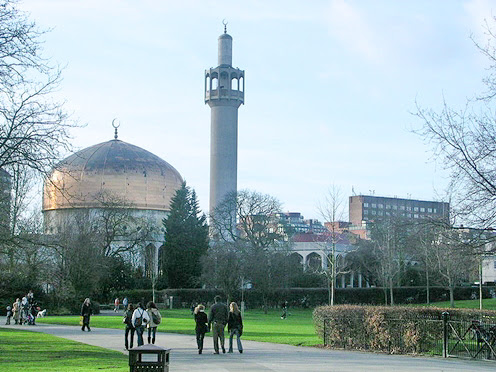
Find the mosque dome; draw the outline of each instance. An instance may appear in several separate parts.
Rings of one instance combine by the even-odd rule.
[[[171,199],[184,181],[178,171],[168,163],[157,156],[141,148],[117,139],[109,141],[92,146],[75,153],[58,164],[52,171],[44,185],[43,204],[43,212],[49,211],[76,208],[97,208],[102,205],[94,198],[100,193],[104,192],[114,195],[118,198],[131,204],[133,209],[164,211],[168,212]]]

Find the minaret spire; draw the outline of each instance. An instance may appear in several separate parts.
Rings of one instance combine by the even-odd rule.
[[[223,19],[224,33],[218,37],[218,66],[205,71],[205,101],[211,108],[210,174],[210,213],[212,214],[217,207],[229,193],[237,191],[237,153],[238,131],[238,107],[244,103],[244,87],[245,71],[232,67],[232,38],[227,32],[227,22]]]

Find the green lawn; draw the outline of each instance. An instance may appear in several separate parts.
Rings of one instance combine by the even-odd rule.
[[[128,356],[118,352],[84,344],[45,334],[20,330],[0,328],[0,368],[1,372],[36,371],[70,371],[82,372],[99,370],[129,371]]]
[[[455,308],[462,308],[479,309],[480,304],[478,299],[476,300],[463,300],[455,301]],[[496,310],[496,298],[491,299],[483,299],[483,310]],[[445,301],[443,302],[438,302],[432,303],[428,305],[424,304],[414,305],[411,306],[428,306],[446,308],[450,307],[450,301]]]
[[[246,311],[244,319],[244,324],[243,339],[248,340],[260,341],[296,345],[302,345],[309,346],[323,343],[316,335],[312,319],[312,309],[290,309],[290,315],[286,320],[280,320],[280,310],[271,310],[268,314],[264,314],[262,310],[254,310]],[[158,327],[158,331],[193,335],[195,326],[193,317],[188,309],[176,309],[172,310],[160,310],[164,318],[162,322]],[[95,327],[124,329],[122,322],[122,316],[93,316],[91,319],[91,326]],[[43,323],[47,323],[71,325],[78,325],[79,321],[79,316],[55,316],[39,319],[38,322]]]

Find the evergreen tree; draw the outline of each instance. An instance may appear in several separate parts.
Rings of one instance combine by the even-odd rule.
[[[202,272],[201,265],[201,257],[206,253],[208,246],[208,228],[205,215],[201,213],[195,191],[188,187],[185,181],[171,200],[170,215],[163,221],[165,232],[165,239],[164,250],[161,262],[162,269],[170,288],[190,288],[199,286],[199,278]]]

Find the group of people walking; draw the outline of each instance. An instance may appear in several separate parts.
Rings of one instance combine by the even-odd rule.
[[[162,317],[154,302],[151,301],[146,304],[146,310],[141,303],[137,303],[136,309],[133,304],[128,304],[123,318],[123,322],[126,326],[125,331],[125,349],[133,348],[134,335],[136,332],[137,340],[137,345],[140,346],[144,344],[143,335],[146,327],[148,330],[148,343],[154,344],[156,339],[156,333],[158,325],[161,323]]]
[[[229,334],[229,346],[228,353],[233,353],[233,339],[236,335],[238,353],[243,353],[241,338],[243,331],[243,324],[241,312],[235,302],[231,302],[229,308],[221,300],[220,296],[214,297],[214,304],[210,309],[208,316],[205,311],[205,306],[200,304],[194,308],[195,329],[198,353],[202,354],[203,350],[205,334],[212,330],[214,350],[214,354],[225,353],[225,330],[226,324]],[[126,297],[126,307],[122,321],[125,325],[125,349],[133,348],[135,333],[137,340],[137,346],[144,345],[144,339],[145,327],[148,331],[147,340],[149,344],[155,344],[157,328],[162,321],[162,317],[155,303],[151,301],[147,303],[146,309],[140,301],[136,306],[128,302]],[[81,309],[81,329],[91,331],[89,324],[92,313],[91,301],[86,297]]]
[[[242,316],[236,303],[232,301],[229,308],[221,300],[220,296],[216,296],[214,300],[214,304],[210,309],[209,316],[206,315],[204,305],[200,304],[195,308],[194,312],[196,327],[195,326],[198,353],[202,355],[205,334],[212,329],[213,336],[214,354],[219,354],[219,340],[222,352],[226,354],[225,345],[225,334],[224,336],[225,327],[227,324],[229,335],[229,348],[228,353],[233,353],[233,339],[236,334],[238,352],[243,353],[241,338],[243,330]]]
[[[22,299],[18,298],[16,300],[12,305],[7,306],[7,314],[6,323],[7,325],[11,324],[12,317],[16,325],[18,324],[20,325],[24,324],[35,325],[37,315],[40,309],[38,305],[34,302],[34,293],[30,290]]]

